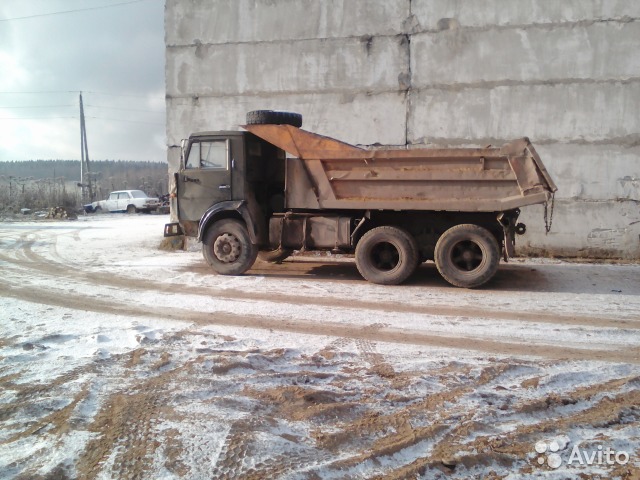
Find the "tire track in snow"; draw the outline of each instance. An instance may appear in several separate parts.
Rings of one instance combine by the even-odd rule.
[[[160,445],[156,439],[153,424],[156,419],[162,416],[165,406],[174,393],[170,387],[171,383],[179,374],[191,365],[187,363],[150,377],[133,386],[114,392],[106,398],[98,413],[88,427],[89,431],[98,434],[88,442],[84,451],[76,463],[81,478],[94,478],[106,470],[111,478],[146,478],[150,460]],[[131,365],[126,369],[135,368],[135,362],[131,362],[137,352],[134,351],[127,355],[122,355],[118,360],[125,365]]]
[[[512,343],[472,337],[430,335],[420,331],[386,328],[368,330],[361,327],[344,324],[303,320],[283,320],[279,318],[253,315],[240,316],[222,312],[201,312],[174,307],[170,309],[138,305],[125,305],[73,293],[60,294],[50,291],[35,291],[31,288],[13,285],[0,279],[3,296],[32,302],[84,311],[156,318],[196,323],[202,325],[216,325],[273,330],[303,334],[341,337],[379,342],[419,345],[476,351],[495,354],[519,357],[527,356],[577,360],[591,360],[640,364],[640,348],[613,350],[586,349],[531,343]]]
[[[37,253],[33,249],[37,239],[23,241],[18,247],[28,261],[15,260],[4,254],[0,254],[0,259],[18,266],[56,277],[63,277],[75,280],[82,279],[86,281],[92,286],[107,286],[121,289],[173,293],[181,286],[187,287],[190,295],[204,296],[208,298],[214,296],[222,299],[263,301],[279,304],[302,304],[323,307],[339,307],[381,312],[412,313],[448,317],[486,318],[488,319],[611,328],[640,329],[640,322],[622,318],[605,318],[593,316],[571,315],[553,313],[494,310],[479,307],[472,310],[466,307],[448,306],[422,306],[399,303],[383,302],[371,302],[363,300],[280,294],[274,292],[264,293],[253,291],[249,292],[235,289],[222,289],[175,284],[159,283],[151,280],[128,278],[121,275],[108,275],[107,271],[92,272],[66,263],[61,263]],[[29,232],[23,236],[33,234]]]

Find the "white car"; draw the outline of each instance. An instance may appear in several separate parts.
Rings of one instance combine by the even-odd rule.
[[[89,205],[85,205],[85,211],[90,212],[120,212],[135,213],[141,211],[148,212],[155,210],[159,207],[160,203],[158,198],[148,197],[147,194],[140,190],[123,190],[119,191],[111,192],[107,199],[95,202]]]

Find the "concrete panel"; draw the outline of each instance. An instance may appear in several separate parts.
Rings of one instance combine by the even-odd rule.
[[[406,98],[403,93],[387,93],[375,95],[357,94],[328,94],[253,96],[201,97],[197,101],[183,98],[169,98],[167,108],[167,127],[169,144],[179,145],[182,138],[186,138],[191,132],[211,130],[237,130],[239,125],[244,124],[246,112],[259,109],[269,109],[299,112],[303,114],[303,128],[318,133],[331,136],[352,144],[372,144],[376,142],[399,145],[405,143]]]
[[[604,20],[636,18],[640,17],[640,2],[632,0],[505,0],[485,0],[480,4],[473,4],[466,0],[412,0],[412,12],[424,30],[440,30],[449,26],[478,27],[486,27],[551,23],[566,23],[600,21]],[[453,23],[443,19],[454,19]]]
[[[403,33],[403,23],[409,15],[410,0],[203,0],[166,0],[166,45],[191,45],[197,40],[202,43],[221,44],[237,42],[252,42],[364,36],[394,35]]]
[[[169,145],[167,151],[167,157],[168,167],[170,174],[175,172],[179,170],[180,154],[180,147],[178,143],[173,145]],[[170,178],[170,184],[174,181]]]
[[[443,32],[418,34],[411,37],[411,57],[412,86],[419,87],[442,84],[454,85],[460,83],[549,81],[585,79],[595,80],[610,79],[620,79],[640,76],[640,22],[624,23],[597,23],[589,25],[481,30],[470,30],[460,29]]]
[[[640,147],[623,147],[615,145],[592,145],[550,144],[548,145],[536,145],[536,149],[540,155],[558,187],[556,198],[563,199],[596,201],[611,200],[633,200],[640,201]]]
[[[177,167],[180,140],[194,131],[237,129],[250,109],[296,110],[304,115],[304,128],[355,144],[436,143],[440,145],[495,145],[526,135],[533,141],[559,187],[552,233],[545,236],[541,205],[524,208],[522,219],[529,227],[527,235],[519,238],[519,251],[527,253],[640,258],[640,62],[640,2],[628,0],[487,0],[478,4],[464,0],[166,0],[168,158],[171,171]],[[404,34],[411,35],[410,52]]]
[[[456,91],[429,89],[411,93],[408,140],[413,143],[431,142],[452,144],[477,141],[491,143],[526,136],[539,143],[550,141],[587,143],[591,142],[628,143],[637,143],[640,135],[640,81],[632,83],[506,86],[491,89],[477,88],[466,88]]]
[[[519,254],[530,254],[559,256],[604,257],[635,259],[640,259],[640,206],[638,202],[628,201],[585,202],[567,200],[556,202],[551,233],[544,235],[543,206],[525,207],[520,218],[527,226],[527,235],[517,238],[517,250]]]
[[[294,92],[298,93],[332,91],[381,91],[400,90],[405,88],[404,80],[409,73],[409,52],[406,36],[392,37],[310,40],[293,43],[265,43],[169,48],[167,54],[167,94],[172,95],[197,93],[201,95],[223,95]]]

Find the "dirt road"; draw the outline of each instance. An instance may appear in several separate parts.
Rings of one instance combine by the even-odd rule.
[[[588,265],[546,261],[517,262],[502,266],[495,280],[481,291],[450,288],[428,263],[403,287],[385,287],[365,283],[350,260],[331,258],[328,264],[308,257],[279,265],[259,264],[245,277],[213,276],[198,252],[160,252],[162,216],[100,216],[71,222],[4,223],[0,229],[0,298],[4,310],[0,337],[0,469],[10,478],[514,478],[518,475],[600,475],[604,478],[637,478],[639,459],[640,268],[636,265]],[[608,465],[568,463],[576,446],[588,453],[599,446],[629,453],[629,462]],[[556,442],[563,464],[553,469],[548,452],[536,452],[535,444]]]

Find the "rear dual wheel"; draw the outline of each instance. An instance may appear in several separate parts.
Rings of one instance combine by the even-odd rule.
[[[373,229],[366,233],[359,241],[355,252],[356,266],[363,277],[373,283],[385,285],[396,285],[402,283],[414,272],[418,265],[419,251],[417,243],[413,236],[401,228],[390,226],[381,226]]]
[[[469,224],[462,224],[453,227],[446,231],[439,239],[436,244],[434,257],[437,269],[445,280],[455,286],[466,288],[472,288],[480,286],[489,281],[495,274],[499,266],[500,251],[498,243],[494,235],[486,229],[477,225]]]

